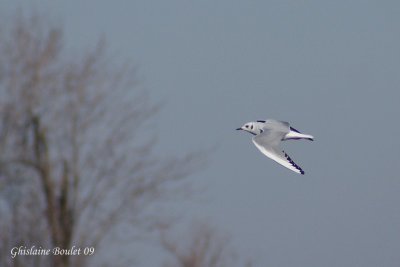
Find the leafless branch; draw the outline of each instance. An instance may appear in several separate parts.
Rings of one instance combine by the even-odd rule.
[[[110,238],[114,229],[124,223],[130,223],[134,229],[147,224],[145,214],[151,205],[162,202],[172,193],[182,190],[182,182],[199,166],[203,156],[199,153],[193,153],[183,157],[171,156],[169,160],[157,158],[154,153],[156,134],[145,131],[147,123],[160,111],[160,105],[152,102],[148,94],[137,81],[136,69],[129,64],[118,64],[108,57],[105,42],[101,41],[82,55],[70,56],[63,48],[63,33],[61,27],[52,27],[39,16],[25,16],[20,13],[10,28],[0,32],[0,203],[7,203],[8,211],[1,210],[4,220],[0,225],[6,232],[0,231],[0,249],[23,244],[28,247],[32,245],[68,248],[74,245],[100,246],[106,237]],[[81,266],[89,264],[84,257],[57,256],[41,258],[21,257],[13,261],[6,257],[0,257],[0,266]],[[16,199],[7,198],[9,194],[20,196]],[[164,221],[159,216],[152,224]]]

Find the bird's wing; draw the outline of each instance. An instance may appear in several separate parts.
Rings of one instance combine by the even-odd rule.
[[[295,172],[300,174],[304,174],[304,171],[282,150],[278,146],[280,142],[282,137],[285,133],[280,132],[268,131],[264,131],[264,132],[252,138],[252,140],[256,147],[265,155],[278,163],[291,170]]]
[[[279,131],[286,132],[286,133],[290,131],[290,124],[287,122],[270,119],[269,119],[265,121],[264,128],[269,129],[271,129],[275,131]]]

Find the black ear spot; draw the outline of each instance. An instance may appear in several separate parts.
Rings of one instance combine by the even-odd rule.
[[[251,129],[253,129],[253,125],[251,125]]]

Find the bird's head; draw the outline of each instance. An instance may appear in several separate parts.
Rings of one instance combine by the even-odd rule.
[[[243,130],[248,132],[254,135],[256,135],[260,133],[261,131],[259,126],[258,123],[254,122],[247,122],[249,123],[245,123],[242,127],[235,129],[238,130]]]

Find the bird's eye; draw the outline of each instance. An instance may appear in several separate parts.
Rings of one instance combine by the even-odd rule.
[[[250,126],[247,125],[244,127],[248,128]]]

